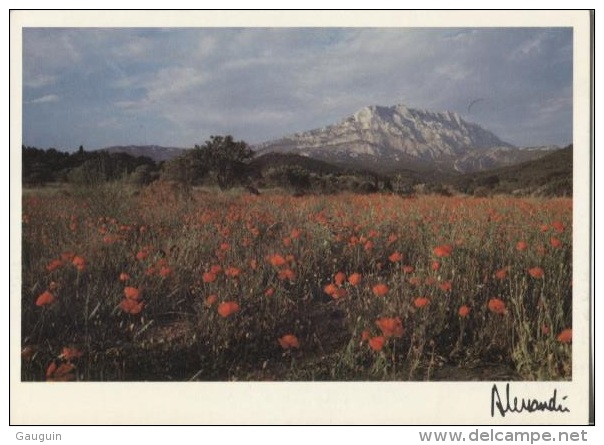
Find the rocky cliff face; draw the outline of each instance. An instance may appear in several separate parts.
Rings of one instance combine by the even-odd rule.
[[[420,164],[435,165],[439,168],[464,172],[481,170],[537,158],[545,154],[540,151],[525,152],[501,140],[494,134],[475,124],[464,121],[456,112],[436,112],[409,108],[403,105],[389,107],[375,106],[365,107],[353,115],[336,124],[286,137],[256,146],[255,150],[262,154],[270,152],[293,153],[333,162],[391,163],[407,167]]]

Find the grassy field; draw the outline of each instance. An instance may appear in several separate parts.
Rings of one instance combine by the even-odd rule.
[[[136,193],[121,184],[110,184],[90,189],[26,190],[23,195],[22,233],[21,380],[137,381],[324,380],[565,380],[571,378],[572,332],[572,199],[486,198],[421,196],[413,199],[381,194],[292,197],[275,191],[256,196],[237,191],[223,193],[197,189],[190,196],[156,182]]]

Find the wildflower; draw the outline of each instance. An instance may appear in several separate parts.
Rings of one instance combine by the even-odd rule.
[[[453,249],[451,245],[442,245],[435,247],[433,251],[434,255],[440,258],[442,258],[447,257],[451,255]]]
[[[522,241],[518,241],[516,245],[516,250],[520,252],[524,251],[528,248],[528,244],[525,241],[521,240]]]
[[[206,297],[205,301],[205,305],[207,306],[211,306],[216,303],[218,299],[217,296],[218,295],[213,294]]]
[[[135,315],[141,312],[143,308],[144,303],[138,301],[134,299],[124,298],[126,299],[122,300],[119,306],[123,311],[130,314]]]
[[[505,304],[501,299],[497,298],[491,298],[488,302],[488,309],[493,312],[499,314],[506,314],[507,310]]]
[[[544,272],[542,268],[540,267],[534,267],[529,269],[528,268],[528,272],[531,276],[532,277],[536,279],[543,278],[544,274]]]
[[[140,250],[136,255],[136,259],[140,261],[144,261],[148,256],[149,254],[147,250]]]
[[[439,287],[440,289],[446,292],[448,292],[452,290],[452,282],[450,281],[445,281],[441,283],[440,282]]]
[[[222,266],[220,265],[212,265],[210,268],[210,273],[217,275],[222,272]]]
[[[331,296],[333,299],[337,299],[345,297],[347,294],[347,293],[346,289],[342,288],[336,288],[335,292],[331,294]]]
[[[409,283],[414,286],[418,286],[422,284],[422,280],[421,278],[416,276],[417,277],[410,277],[408,280]]]
[[[434,271],[436,271],[440,270],[441,265],[440,262],[436,261],[433,261],[431,265],[431,269]]]
[[[406,274],[413,273],[415,269],[413,266],[409,265],[404,265],[402,268],[403,272]]]
[[[364,250],[367,251],[371,251],[373,249],[374,245],[374,243],[370,240],[368,240],[364,245]]]
[[[552,221],[552,226],[555,231],[559,233],[563,232],[565,229],[565,225],[560,221],[554,221],[553,223]]]
[[[466,305],[462,305],[459,309],[458,311],[458,315],[463,318],[467,317],[468,316],[470,312],[470,308]]]
[[[86,261],[84,257],[78,256],[77,255],[73,257],[72,263],[76,268],[79,271],[84,271],[86,268]]]
[[[130,286],[126,286],[124,289],[124,294],[126,299],[135,300],[139,300],[141,297],[141,292],[138,288]]]
[[[279,345],[280,343],[281,348],[286,349],[284,350],[295,348],[299,348],[299,342],[296,336],[292,334],[287,334],[278,339]]]
[[[215,273],[210,272],[206,272],[202,275],[202,279],[204,283],[210,283],[214,282],[217,278]]]
[[[557,339],[559,342],[567,344],[572,342],[572,328],[568,328],[563,330],[558,334]]]
[[[84,354],[81,351],[76,348],[66,347],[64,347],[60,356],[60,358],[67,360],[75,359],[80,357]]]
[[[361,341],[364,342],[369,340],[371,335],[370,331],[367,329],[366,329],[362,331],[361,336]]]
[[[39,295],[36,301],[36,306],[43,306],[52,304],[56,299],[55,297],[50,291],[46,290],[46,291]]]
[[[340,271],[341,272],[336,273],[334,277],[334,282],[337,286],[341,286],[346,280],[346,275],[345,273]]]
[[[290,269],[291,268],[287,268],[279,271],[278,275],[278,279],[282,281],[288,280],[289,281],[294,281],[296,277],[295,272]]]
[[[219,304],[217,310],[219,315],[226,318],[240,310],[240,308],[239,304],[233,301],[227,301],[229,302],[224,302]]]
[[[381,351],[385,344],[386,340],[387,339],[383,336],[377,336],[370,339],[369,340],[369,345],[372,350],[377,352]]]
[[[67,381],[74,380],[75,376],[73,373],[75,366],[70,363],[63,363],[58,366],[54,361],[48,366],[46,373],[46,381]]]
[[[419,297],[414,300],[414,306],[417,308],[422,308],[428,305],[430,302],[429,298],[425,297]]]
[[[271,297],[275,292],[275,288],[271,287],[270,287],[265,290],[264,295],[267,297]]]
[[[171,275],[172,271],[170,267],[166,266],[162,266],[159,271],[159,275],[163,278],[165,278]]]
[[[550,243],[552,247],[556,248],[560,248],[562,245],[562,241],[558,238],[552,236],[550,239]]]
[[[360,273],[352,273],[348,278],[348,282],[353,286],[357,286],[360,284],[362,277]]]
[[[225,269],[225,275],[233,278],[237,278],[240,275],[241,271],[239,268],[231,266]]]
[[[46,265],[46,268],[47,272],[51,272],[63,266],[63,261],[60,259],[55,259]]]
[[[279,267],[283,266],[287,263],[284,257],[278,254],[273,254],[269,259],[270,264],[275,267]]]
[[[376,324],[381,331],[384,337],[402,337],[404,333],[404,329],[400,317],[394,318],[383,318],[376,320]]]
[[[375,296],[383,296],[387,294],[389,290],[388,286],[384,283],[380,283],[373,286],[372,290]]]
[[[130,276],[127,273],[123,272],[121,274],[120,272],[119,279],[120,281],[125,282],[129,280],[130,280]]]
[[[395,251],[388,257],[389,261],[393,263],[399,262],[403,259],[403,255],[399,252],[397,251]]]
[[[300,229],[296,228],[292,229],[292,230],[290,235],[292,239],[299,239],[302,233]]]
[[[499,280],[504,280],[507,276],[507,268],[502,268],[495,272],[495,278]]]
[[[331,283],[328,283],[324,288],[324,293],[331,296],[335,294],[337,292],[338,288],[335,284]]]

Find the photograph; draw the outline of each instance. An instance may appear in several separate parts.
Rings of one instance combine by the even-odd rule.
[[[153,13],[14,11],[11,20],[11,120],[19,118],[11,143],[11,255],[18,272],[11,282],[11,392],[11,416],[17,423],[64,424],[81,423],[41,405],[38,414],[22,403],[29,397],[75,397],[85,390],[93,400],[90,407],[73,406],[85,423],[216,423],[577,424],[588,424],[590,364],[589,211],[590,181],[590,12],[459,13],[330,14],[314,25],[312,15],[281,12],[282,22],[267,14],[182,12],[178,23]],[[216,409],[202,420],[193,414],[175,419],[170,412],[121,418],[113,405],[139,394],[156,404],[163,394],[201,408],[211,399]],[[239,414],[222,423],[218,417],[235,403]],[[103,394],[114,391],[120,394],[108,403]],[[343,410],[324,417],[318,411]]]

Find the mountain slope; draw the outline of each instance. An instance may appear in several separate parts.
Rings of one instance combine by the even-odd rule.
[[[270,152],[293,153],[335,163],[383,166],[391,170],[402,168],[467,172],[511,164],[543,156],[541,151],[522,151],[476,124],[467,122],[454,112],[437,112],[407,108],[404,104],[390,107],[376,106],[365,107],[353,115],[333,125],[297,134],[261,144],[254,148],[261,154]]]

